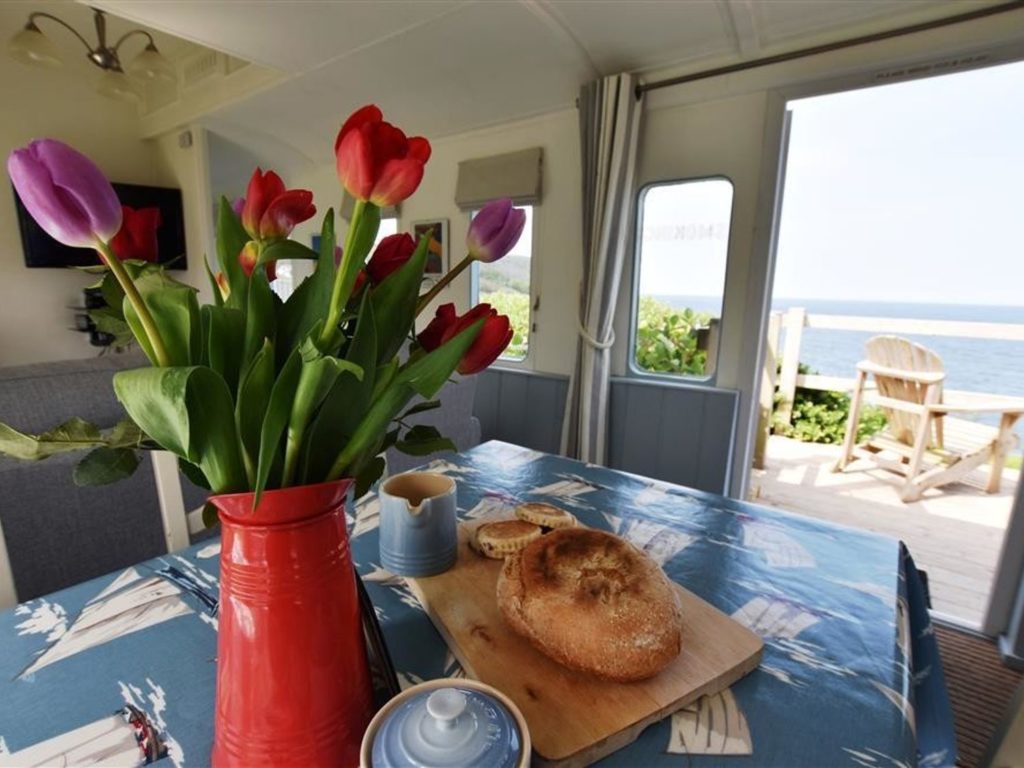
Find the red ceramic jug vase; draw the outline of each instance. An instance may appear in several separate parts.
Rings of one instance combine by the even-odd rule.
[[[211,497],[219,512],[222,534],[215,724],[212,764],[217,768],[268,766],[357,766],[361,736],[373,714],[371,685],[362,629],[358,597],[345,523],[344,509],[351,479],[264,492],[255,511],[252,492]]]

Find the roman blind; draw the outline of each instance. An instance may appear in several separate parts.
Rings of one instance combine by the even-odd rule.
[[[532,205],[540,202],[542,185],[542,148],[538,147],[502,154],[459,162],[455,199],[457,206],[463,210],[478,209],[488,202],[498,198],[511,198],[514,203],[521,205]]]

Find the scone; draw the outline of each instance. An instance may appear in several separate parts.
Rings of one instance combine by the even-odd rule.
[[[516,519],[485,523],[477,528],[470,541],[471,546],[481,554],[494,559],[502,559],[520,550],[542,535],[542,529],[537,525]]]
[[[528,502],[516,507],[515,514],[520,519],[540,526],[544,528],[557,529],[576,526],[577,519],[570,513],[557,507],[545,503],[535,502]]]
[[[658,673],[680,653],[682,645],[682,618],[676,592],[658,565],[640,550],[619,537],[597,530],[576,527],[557,530],[536,540],[506,559],[497,584],[498,605],[505,619],[514,630],[529,639],[536,648],[563,665],[609,679],[625,682],[645,679]]]

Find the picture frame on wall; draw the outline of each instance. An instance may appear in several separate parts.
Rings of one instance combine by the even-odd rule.
[[[156,263],[169,269],[184,270],[188,268],[182,193],[180,189],[113,182],[112,186],[120,203],[138,209],[155,208],[159,210]],[[96,266],[100,261],[92,248],[75,248],[59,242],[46,233],[28,212],[12,185],[16,217],[21,237],[25,266],[29,268],[59,268]]]
[[[449,262],[448,236],[449,224],[447,219],[420,220],[412,223],[414,240],[418,241],[426,233],[432,233],[424,276],[435,281],[448,270]]]

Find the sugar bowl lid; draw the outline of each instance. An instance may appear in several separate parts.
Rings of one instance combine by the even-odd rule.
[[[433,680],[408,689],[393,699],[377,714],[364,737],[361,756],[364,768],[403,768],[410,766],[485,768],[515,768],[529,764],[530,741],[522,715],[509,699],[491,687],[470,679]]]

